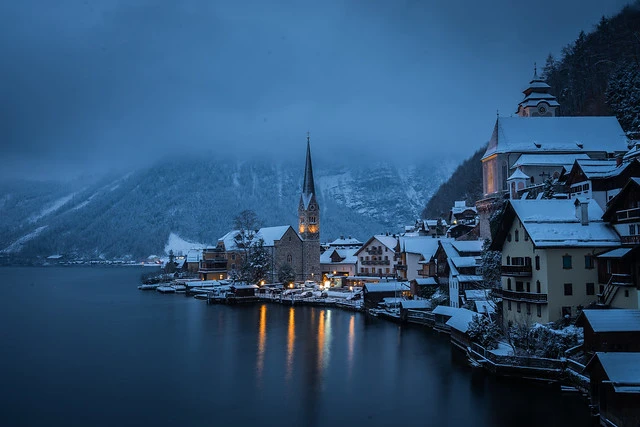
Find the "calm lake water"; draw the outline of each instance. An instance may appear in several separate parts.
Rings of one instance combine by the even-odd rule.
[[[340,310],[272,305],[254,305],[241,307],[207,306],[205,302],[179,295],[165,295],[136,289],[141,272],[150,270],[136,267],[54,267],[46,268],[0,268],[0,426],[77,425],[179,425],[254,426],[258,425],[327,426],[578,426],[589,425],[587,404],[576,395],[562,395],[553,388],[493,378],[453,358],[448,338],[420,328],[401,328],[391,323]]]

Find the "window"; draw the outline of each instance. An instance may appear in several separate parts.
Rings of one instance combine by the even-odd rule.
[[[541,285],[539,280],[537,280],[536,283],[536,291],[537,293],[541,293]]]
[[[519,292],[523,292],[524,290],[524,285],[522,281],[516,281],[516,291]]]
[[[569,318],[571,315],[571,307],[569,306],[563,306],[562,309],[562,316],[564,317],[568,316]]]
[[[288,254],[290,255],[287,255],[287,261],[290,265],[292,262],[292,255]]]
[[[529,237],[527,232],[526,231],[525,229],[524,235],[524,239],[525,241],[529,241]]]
[[[388,260],[388,256],[385,255],[384,259],[387,260]]]
[[[627,297],[629,297],[629,290],[625,290],[624,292],[624,296]]]
[[[536,270],[540,270],[540,258],[537,254],[535,257],[535,266]]]
[[[591,254],[587,254],[586,256],[585,254],[585,269],[593,269],[594,267],[594,258]]]
[[[636,233],[636,224],[629,224],[629,235],[635,235]]]
[[[381,276],[382,272],[382,268],[378,268],[378,272]]]
[[[586,283],[586,295],[595,295],[595,287],[594,283]]]
[[[511,280],[509,277],[507,280],[507,289],[510,290],[512,289]]]
[[[526,292],[530,293],[531,291],[531,289],[530,282],[526,282]]]
[[[511,264],[511,260],[510,256],[507,256],[506,264],[509,265]]]
[[[583,185],[583,190],[585,191],[589,190],[589,183],[587,183]]]
[[[526,303],[526,313],[527,315],[531,315],[530,303]]]
[[[389,274],[390,272],[390,268],[386,268],[386,274]]]
[[[570,283],[565,283],[564,286],[564,295],[567,296],[571,296],[572,294],[572,284]]]
[[[510,242],[511,242],[511,235],[509,232],[507,236],[507,241]]]
[[[512,310],[512,306],[510,305],[512,305],[510,300],[508,300],[507,303],[508,311],[511,311]]]
[[[519,230],[515,230],[514,234],[514,238],[515,242],[518,242],[519,240]]]
[[[231,257],[232,260],[235,260],[236,259],[236,255],[234,254],[232,254]]]
[[[536,311],[537,317],[541,317],[541,310],[542,312],[541,307],[542,309],[541,305],[536,305]]]
[[[519,302],[517,302],[516,305],[517,312],[520,313],[521,311],[521,303]]]
[[[565,254],[567,255],[563,255],[562,259],[563,269],[571,269],[572,267],[572,259],[571,255]]]
[[[362,255],[360,258],[361,261],[364,261],[364,257]]]

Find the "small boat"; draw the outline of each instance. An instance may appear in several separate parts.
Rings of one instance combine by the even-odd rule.
[[[142,284],[144,285],[139,285],[138,288],[140,290],[154,290],[160,285],[156,284]]]
[[[158,286],[156,289],[156,291],[163,293],[175,293],[176,291],[176,289],[172,286]]]

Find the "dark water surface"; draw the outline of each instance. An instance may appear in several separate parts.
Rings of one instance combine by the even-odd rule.
[[[0,268],[0,426],[31,425],[125,425],[356,426],[580,426],[589,424],[587,406],[578,396],[566,396],[551,388],[494,378],[453,359],[447,338],[419,328],[401,328],[391,323],[340,310],[272,305],[254,305],[241,307],[207,306],[205,302],[178,295],[165,295],[136,289],[142,269],[137,267],[54,267],[46,268]]]

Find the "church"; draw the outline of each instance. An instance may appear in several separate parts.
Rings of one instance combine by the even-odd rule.
[[[616,117],[583,116],[579,117],[561,117],[556,114],[560,105],[555,96],[550,93],[551,87],[534,71],[533,77],[524,91],[524,98],[518,105],[514,117],[497,117],[492,134],[482,160],[484,198],[475,204],[480,216],[480,234],[482,238],[490,237],[489,224],[488,219],[493,211],[495,200],[514,198],[524,190],[531,192],[540,193],[548,178],[558,178],[564,169],[569,169],[577,159],[613,159],[624,154],[629,150],[627,138]]]
[[[278,272],[283,266],[288,264],[295,273],[295,280],[300,283],[309,280],[320,282],[321,278],[320,267],[320,210],[316,195],[312,165],[309,134],[307,136],[306,159],[302,189],[298,206],[298,230],[289,225],[270,227],[264,227],[252,233],[252,243],[262,239],[264,247],[268,253],[271,265],[268,280],[272,283],[278,282]],[[203,280],[216,279],[222,279],[235,277],[245,252],[237,243],[241,240],[239,230],[232,230],[219,239],[216,247],[205,249],[199,270],[200,276]]]

